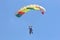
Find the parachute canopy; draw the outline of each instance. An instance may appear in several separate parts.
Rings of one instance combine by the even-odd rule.
[[[44,14],[46,10],[45,11],[45,7],[44,9],[43,7],[38,5],[32,4],[33,5],[29,5],[24,7],[19,10],[18,11],[16,15],[18,17],[20,17],[27,12],[29,12],[31,10],[41,10],[41,13]]]

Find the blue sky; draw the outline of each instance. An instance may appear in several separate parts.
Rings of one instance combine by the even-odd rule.
[[[30,0],[0,0],[0,40],[60,40],[60,0],[32,0],[34,1]],[[43,6],[46,10],[46,11],[45,15],[42,15],[40,11],[31,11],[24,15],[20,18],[17,18],[15,15],[16,13],[19,9],[20,8],[26,5],[30,5],[28,4],[37,4]],[[28,26],[30,25],[34,26],[32,27],[33,29],[33,34],[31,35],[29,35],[29,31]]]

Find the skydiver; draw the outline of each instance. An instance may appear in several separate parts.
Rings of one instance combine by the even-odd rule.
[[[34,33],[32,31],[32,26],[29,26],[29,34],[30,34]]]

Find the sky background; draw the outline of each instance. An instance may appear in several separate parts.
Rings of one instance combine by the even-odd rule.
[[[60,40],[60,0],[0,0],[0,40]],[[37,4],[43,6],[46,10],[46,12],[43,16],[40,11],[31,11],[23,15],[22,17],[18,18],[15,16],[16,12],[21,8],[27,5],[29,5],[30,4]],[[29,27],[27,26],[29,26],[32,25],[33,30],[33,34],[31,36],[29,33]]]

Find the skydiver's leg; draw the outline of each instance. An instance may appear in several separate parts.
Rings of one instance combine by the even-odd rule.
[[[33,32],[32,33],[33,35]]]

